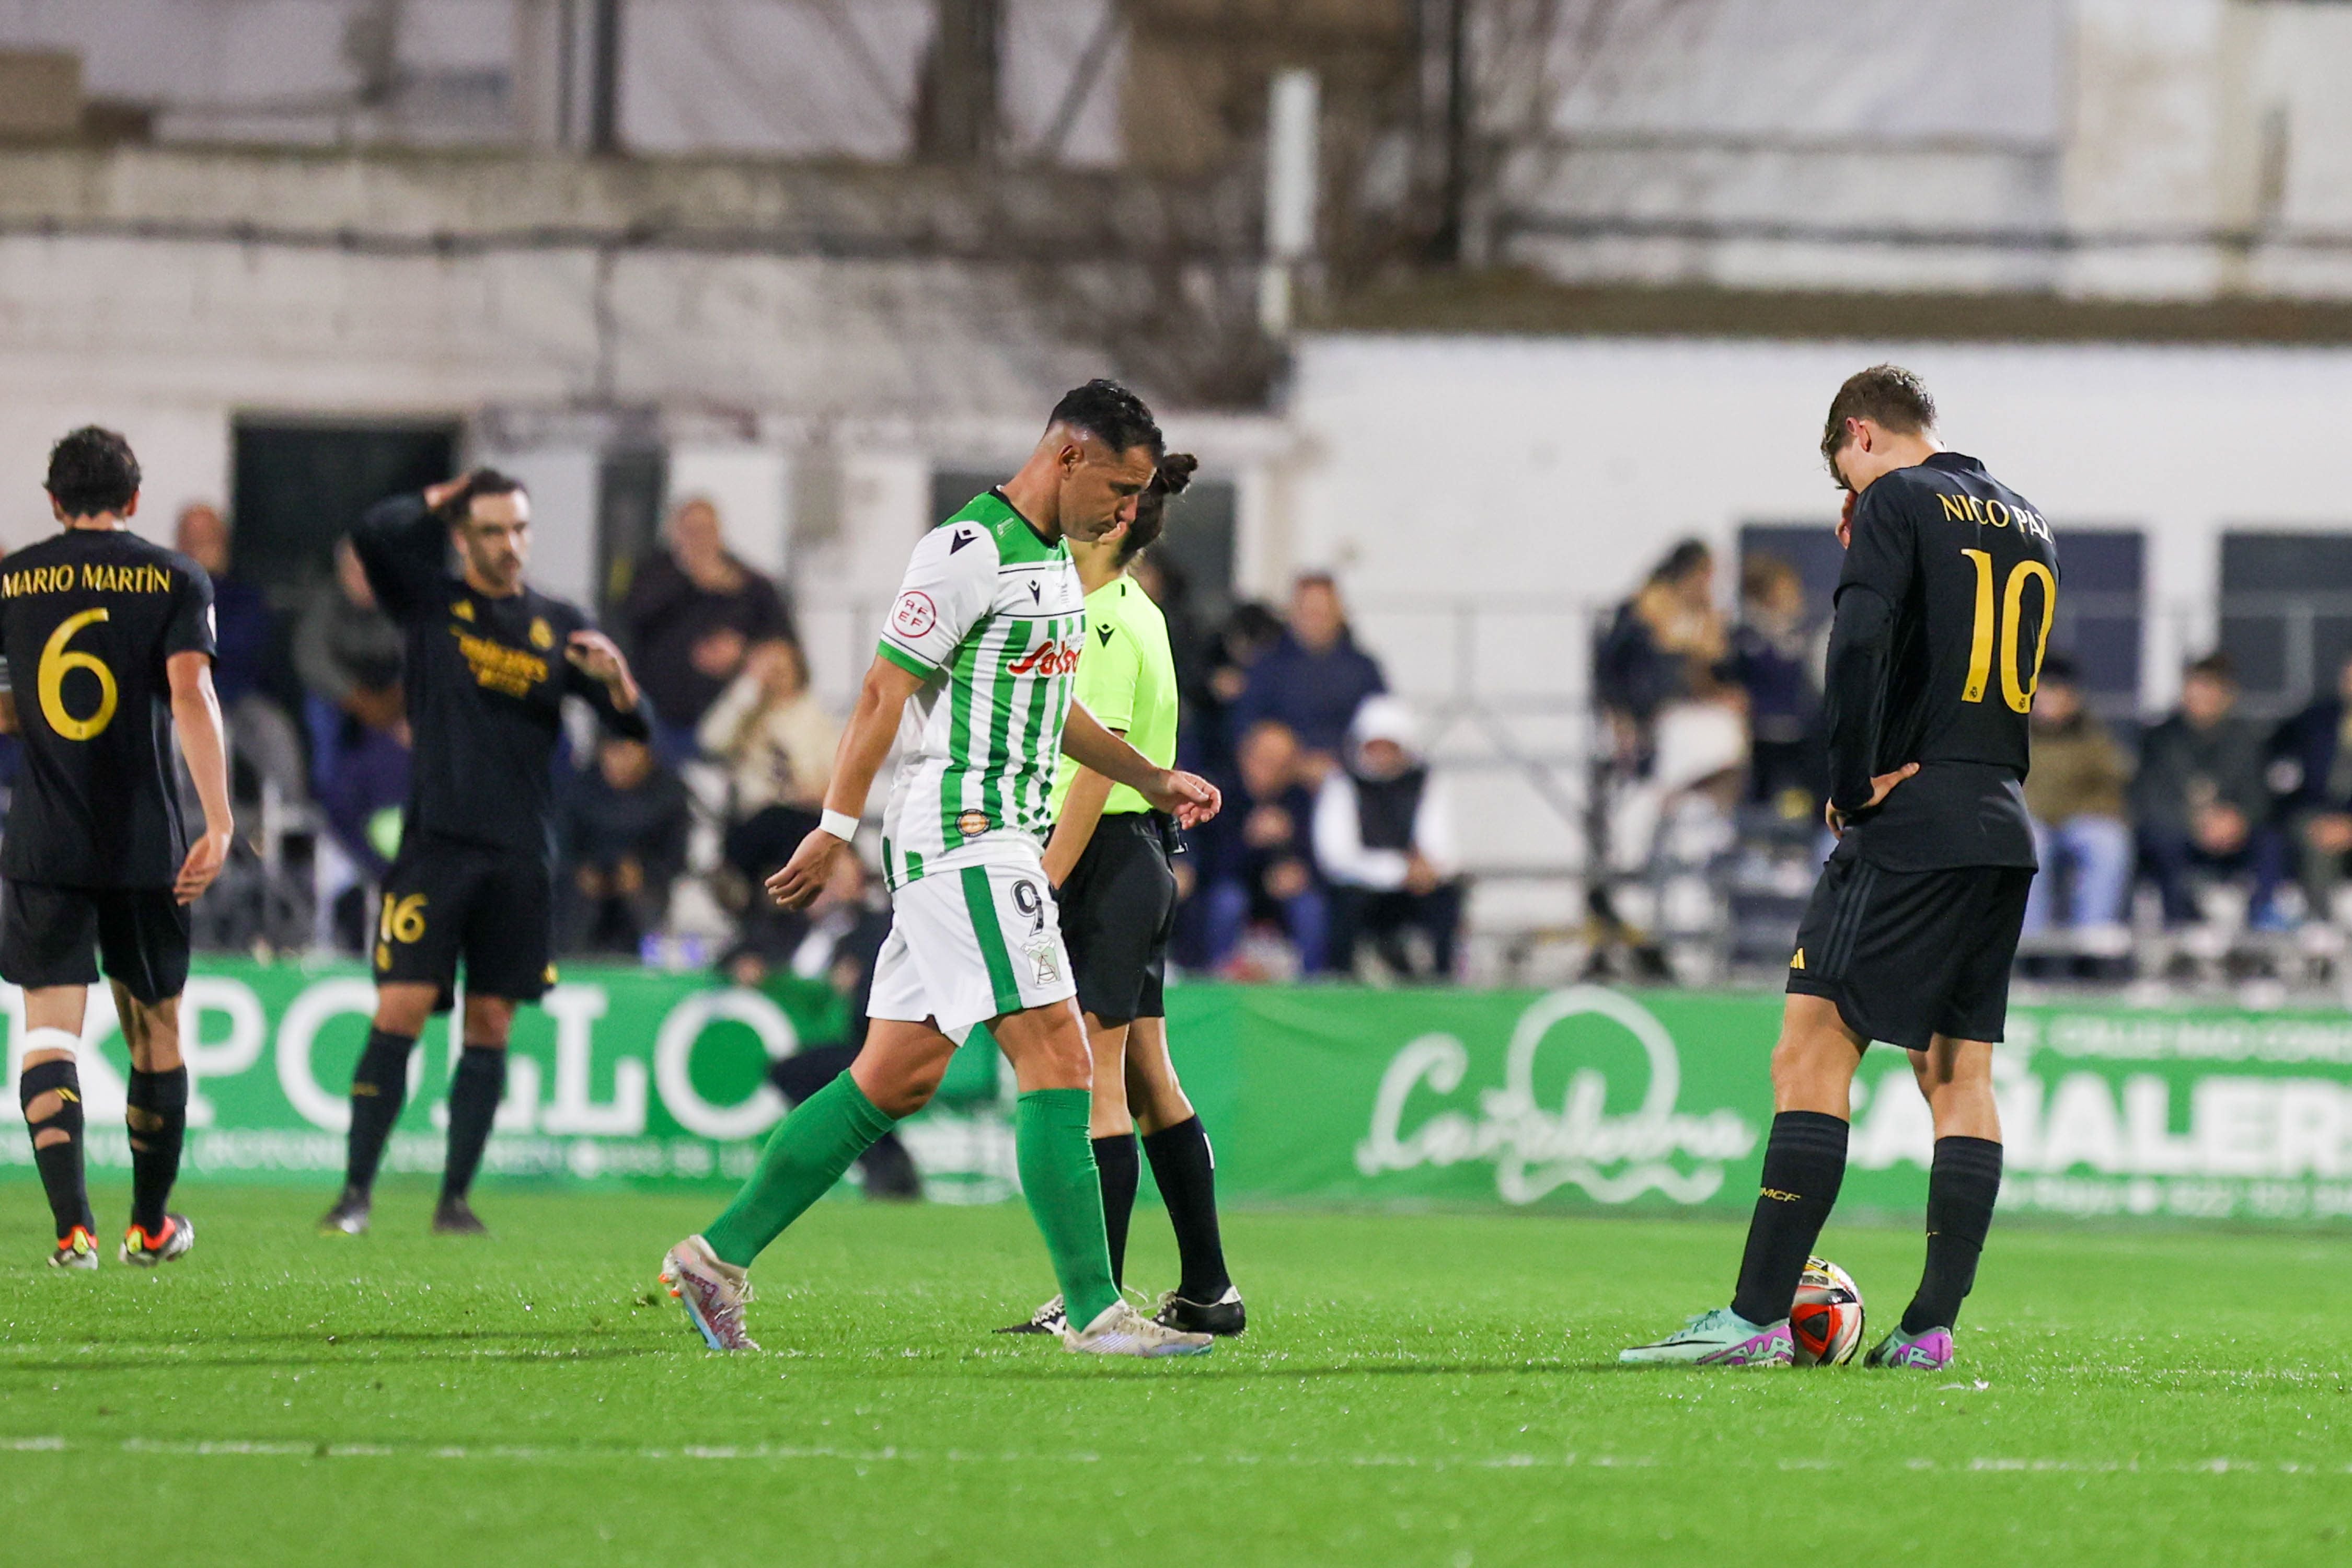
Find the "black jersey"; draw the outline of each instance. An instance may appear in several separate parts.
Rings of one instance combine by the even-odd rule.
[[[188,848],[174,771],[168,658],[174,654],[215,652],[212,583],[194,562],[122,530],[66,529],[0,561],[0,649],[25,752],[0,847],[0,875],[20,881],[92,889],[166,889],[173,884]]]
[[[1849,836],[1861,858],[1890,869],[1924,870],[1972,866],[2033,868],[2036,862],[2021,787],[2029,767],[2029,712],[2054,611],[2059,562],[2050,525],[2028,502],[1992,479],[1977,459],[1946,451],[1874,481],[1856,503],[1832,629],[1827,694],[1832,800],[1850,814],[1869,798],[1870,778],[1916,762],[1921,773],[1895,787],[1881,809],[1862,814]]]
[[[569,637],[591,624],[578,607],[528,588],[506,598],[479,595],[450,569],[447,523],[415,495],[382,501],[368,513],[352,538],[380,605],[404,629],[404,682],[414,741],[411,783],[403,831],[441,836],[551,859],[552,770],[564,695],[580,695],[617,732],[642,739],[650,732],[643,710],[620,713],[604,685],[577,670],[564,657]]]

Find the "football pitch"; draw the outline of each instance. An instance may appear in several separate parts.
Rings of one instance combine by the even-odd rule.
[[[823,1205],[756,1268],[758,1355],[708,1354],[652,1278],[662,1247],[710,1214],[713,1198],[485,1192],[489,1242],[426,1237],[429,1189],[388,1182],[369,1237],[312,1235],[323,1190],[197,1187],[184,1194],[201,1237],[193,1258],[160,1272],[59,1276],[38,1265],[47,1215],[31,1182],[0,1184],[0,1492],[27,1563],[737,1563],[809,1564],[1167,1563],[1406,1564],[1847,1563],[2265,1563],[2352,1561],[2352,1384],[2342,1331],[2352,1293],[2352,1239],[2330,1235],[1999,1227],[1950,1373],[1621,1371],[1614,1352],[1726,1297],[1740,1233],[1726,1223],[1476,1215],[1246,1213],[1229,1217],[1229,1247],[1253,1313],[1250,1336],[1199,1362],[1103,1363],[984,1331],[1024,1315],[1051,1285],[1023,1210]],[[1879,1327],[1901,1309],[1920,1256],[1915,1230],[1833,1223],[1822,1249],[1855,1273]],[[1139,1285],[1173,1282],[1163,1217],[1141,1210],[1131,1272]],[[101,1185],[100,1213],[118,1217],[125,1194]]]

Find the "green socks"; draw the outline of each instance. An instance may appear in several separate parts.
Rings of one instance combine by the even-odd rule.
[[[739,1268],[746,1267],[805,1210],[832,1189],[859,1155],[894,1126],[896,1121],[874,1106],[845,1070],[805,1100],[779,1124],[762,1152],[759,1167],[725,1212],[703,1232],[704,1238],[719,1259]],[[1098,1200],[1096,1215],[1097,1249],[1102,1248]],[[1083,1142],[1085,1091],[1077,1091],[1082,1104],[1080,1137]],[[1090,1193],[1094,1178],[1090,1164],[1087,1175]]]
[[[1085,1089],[1032,1090],[1019,1096],[1016,1110],[1016,1159],[1026,1201],[1047,1247],[1071,1326],[1081,1330],[1119,1299],[1110,1270],[1101,1188],[1089,1132],[1090,1093]]]

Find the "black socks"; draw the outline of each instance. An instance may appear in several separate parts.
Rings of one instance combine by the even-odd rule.
[[[152,1238],[163,1230],[167,1202],[178,1172],[185,1133],[189,1082],[185,1067],[154,1074],[133,1069],[129,1077],[126,1118],[134,1181],[131,1222]]]
[[[506,1048],[468,1044],[463,1050],[452,1080],[448,1100],[448,1145],[442,1192],[443,1202],[464,1197],[468,1191],[481,1160],[505,1085],[507,1060]]]
[[[1195,1116],[1142,1138],[1142,1144],[1170,1216],[1180,1251],[1181,1277],[1177,1296],[1186,1300],[1207,1304],[1218,1300],[1231,1286],[1222,1246],[1214,1186],[1213,1155],[1199,1117]]]
[[[416,1038],[373,1028],[354,1073],[352,1093],[352,1121],[348,1142],[347,1187],[363,1194],[371,1190],[379,1167],[384,1145],[404,1103],[407,1083],[407,1063]]]
[[[79,1226],[95,1234],[95,1219],[88,1203],[84,1168],[84,1112],[77,1068],[72,1059],[54,1060],[26,1068],[20,1077],[20,1100],[34,1146],[35,1162],[52,1211],[58,1237],[62,1241]]]
[[[1806,1263],[1836,1200],[1845,1167],[1849,1127],[1845,1120],[1816,1111],[1784,1111],[1774,1117],[1763,1165],[1761,1185],[1731,1307],[1751,1324],[1769,1324],[1789,1317]]]
[[[1123,1285],[1124,1258],[1131,1224],[1132,1212],[1139,1184],[1140,1164],[1135,1135],[1132,1131],[1091,1140],[1100,1184],[1113,1284]]]
[[[1997,1142],[1949,1135],[1935,1142],[1927,1212],[1927,1259],[1919,1289],[1902,1317],[1903,1332],[1915,1335],[1932,1328],[1953,1328],[1962,1301],[1972,1288],[1980,1251],[1990,1224],[2001,1177],[2002,1146]]]

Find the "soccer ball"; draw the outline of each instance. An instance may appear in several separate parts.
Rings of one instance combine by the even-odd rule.
[[[1864,1332],[1864,1310],[1863,1298],[1852,1278],[1841,1267],[1820,1258],[1811,1258],[1801,1278],[1790,1321],[1795,1360],[1797,1365],[1834,1365],[1848,1363],[1855,1356]]]

